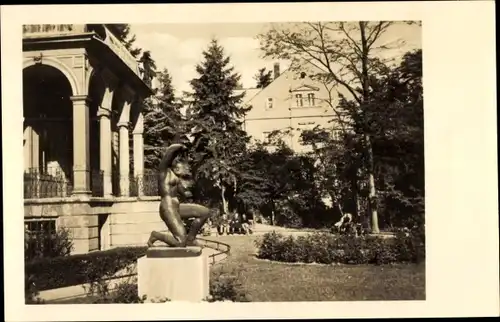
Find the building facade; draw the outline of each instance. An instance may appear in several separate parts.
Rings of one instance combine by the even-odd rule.
[[[326,128],[335,116],[330,103],[337,98],[331,96],[326,87],[310,78],[305,72],[301,73],[287,69],[281,74],[279,64],[274,64],[274,79],[265,89],[247,89],[244,99],[244,103],[253,107],[245,117],[245,130],[254,140],[266,141],[269,134],[277,130],[290,130],[290,134],[285,140],[293,150],[300,153],[307,151],[311,148],[302,144],[300,138],[301,132],[318,126]]]
[[[142,100],[152,94],[151,89],[141,78],[137,61],[111,32],[114,25],[24,25],[23,30],[23,87],[24,207],[25,225],[28,232],[44,225],[53,226],[53,229],[68,228],[73,237],[74,253],[80,253],[122,245],[145,243],[142,239],[147,231],[155,225],[144,227],[144,212],[157,213],[157,197],[150,197],[150,201],[144,196],[143,173],[143,129]],[[128,227],[128,231],[142,236],[127,238],[113,233],[113,228],[126,234],[126,229],[122,224],[139,223]]]

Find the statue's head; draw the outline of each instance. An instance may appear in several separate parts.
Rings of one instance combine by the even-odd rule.
[[[179,181],[178,190],[180,194],[189,199],[192,195],[191,190],[194,184],[194,181],[191,174],[191,170],[189,165],[184,159],[176,158],[173,163],[171,169],[174,174],[178,177]]]

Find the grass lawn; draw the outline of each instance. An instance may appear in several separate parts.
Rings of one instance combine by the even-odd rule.
[[[332,266],[280,263],[261,260],[255,258],[256,248],[253,243],[257,237],[251,236],[221,236],[217,237],[208,237],[207,239],[217,240],[231,245],[231,255],[224,261],[213,267],[214,273],[221,272],[237,276],[240,283],[253,302],[274,301],[339,301],[362,300],[425,300],[425,265],[405,264],[379,266],[367,265],[336,265]]]
[[[242,285],[244,291],[253,302],[279,301],[348,301],[371,300],[425,300],[425,264],[403,264],[379,266],[369,265],[335,265],[331,266],[314,264],[301,264],[283,263],[260,260],[255,257],[256,249],[254,241],[262,236],[213,236],[204,238],[231,244],[231,255],[223,261],[211,267],[212,273],[216,275],[220,273],[236,276]],[[60,304],[67,303],[76,304],[91,303],[92,298],[86,297],[78,299],[70,299],[56,302]]]

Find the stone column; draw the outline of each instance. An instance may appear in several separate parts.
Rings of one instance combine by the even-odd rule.
[[[103,179],[103,197],[111,197],[113,194],[113,161],[112,157],[113,147],[113,135],[111,121],[112,104],[114,95],[118,80],[114,74],[109,69],[105,68],[100,72],[105,89],[101,104],[97,113],[99,118],[100,130],[100,170],[102,171]]]
[[[134,93],[127,85],[123,85],[120,90],[123,100],[123,104],[117,124],[119,131],[119,172],[120,196],[130,196],[130,162],[129,139],[129,127],[131,108],[134,97]]]
[[[88,196],[91,194],[90,183],[90,165],[89,122],[89,103],[90,99],[85,95],[81,95],[77,96],[72,96],[71,99],[73,103],[73,195],[79,195]]]
[[[118,122],[119,132],[119,160],[120,192],[120,196],[129,196],[129,186],[130,164],[129,141],[128,122]]]
[[[139,179],[137,182],[138,196],[144,195],[144,183],[143,178],[144,170],[144,151],[143,128],[143,117],[142,113],[139,113],[133,132],[133,152],[134,174],[134,178]]]
[[[110,118],[111,114],[110,110],[101,107],[98,111],[97,115],[99,119],[100,131],[100,170],[102,171],[103,179],[103,197],[110,197],[112,194],[112,154],[111,145],[112,141],[111,130],[111,122]]]

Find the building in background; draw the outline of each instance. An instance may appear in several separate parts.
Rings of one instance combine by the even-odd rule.
[[[262,89],[245,89],[240,91],[246,92],[243,103],[253,108],[245,117],[244,123],[246,132],[255,140],[266,141],[270,133],[277,130],[291,130],[290,134],[285,140],[293,150],[300,153],[308,151],[311,147],[301,144],[300,133],[304,130],[313,128],[317,126],[324,127],[331,127],[330,123],[335,115],[328,101],[337,99],[335,94],[331,99],[325,86],[311,79],[306,72],[298,72],[288,69],[280,73],[280,65],[275,62],[273,70],[273,81],[266,87]]]

